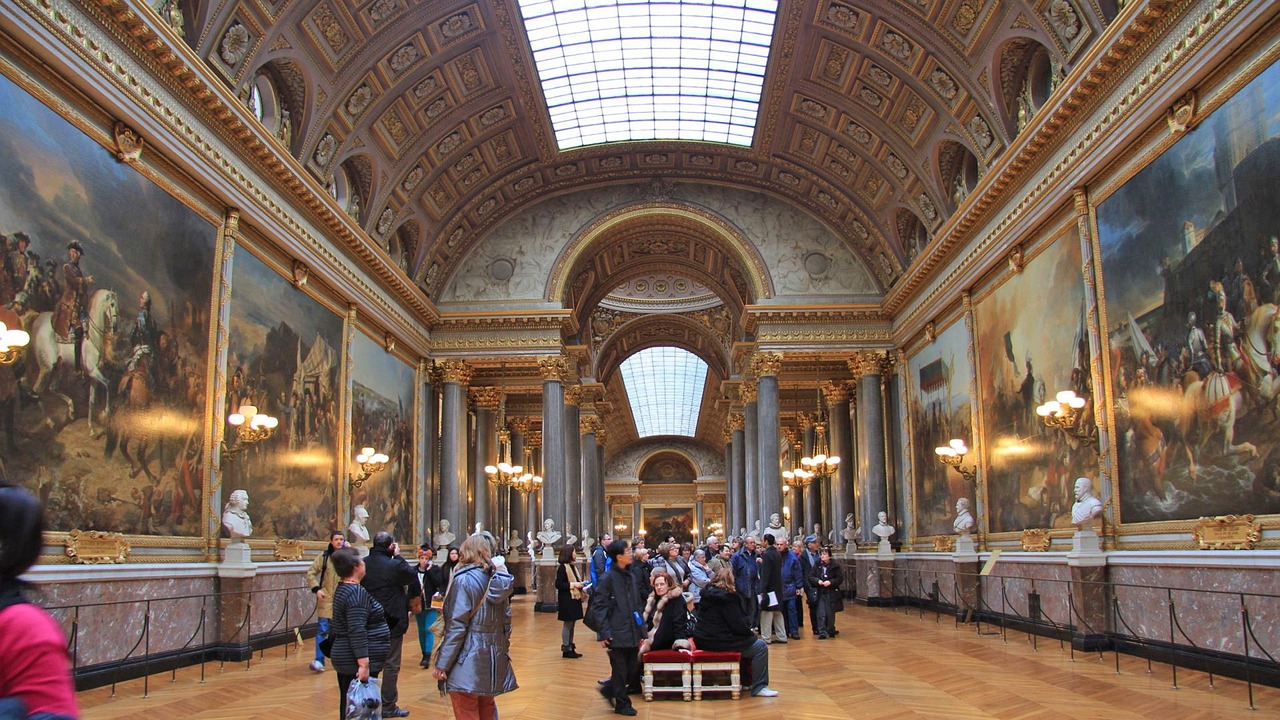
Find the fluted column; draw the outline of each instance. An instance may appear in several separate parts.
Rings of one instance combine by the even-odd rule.
[[[600,470],[596,439],[596,433],[603,425],[591,408],[590,413],[579,418],[579,426],[581,437],[582,481],[582,499],[579,520],[582,538],[586,539],[589,530],[591,537],[598,539],[607,528],[601,523],[599,510],[603,500],[603,485]]]
[[[850,387],[844,381],[826,382],[821,388],[828,407],[828,437],[830,453],[841,457],[841,462],[830,480],[831,485],[828,495],[830,502],[828,513],[822,521],[826,532],[835,531],[836,544],[843,544],[843,539],[839,533],[844,524],[845,515],[855,510],[853,484],[855,460],[850,435]]]
[[[525,466],[526,472],[532,472],[525,461],[525,438],[528,432],[529,422],[528,418],[519,417],[511,419],[509,423],[512,463]],[[528,529],[525,518],[527,505],[527,496],[513,489],[510,492],[510,506],[507,515],[508,537],[513,529],[522,539]]]
[[[783,495],[780,462],[780,404],[778,376],[782,366],[782,355],[777,353],[762,353],[756,355],[753,361],[758,382],[757,388],[758,456],[759,489],[758,514],[763,523],[767,523],[771,513],[782,514]]]
[[[567,483],[566,460],[566,440],[564,383],[569,373],[566,360],[559,356],[540,358],[539,367],[543,381],[542,456],[543,490],[543,517],[553,519],[557,530],[563,534],[566,520],[566,491]]]
[[[583,538],[581,516],[583,505],[583,462],[581,433],[580,429],[582,390],[581,385],[570,385],[565,387],[564,412],[565,444],[565,505],[566,531],[571,529],[579,538]]]
[[[496,440],[496,417],[501,397],[498,387],[473,387],[470,392],[475,406],[476,421],[473,448],[470,495],[473,499],[473,514],[474,522],[479,523],[486,529],[495,530],[495,524],[492,519],[494,508],[491,487],[484,469],[486,465],[497,463]],[[473,528],[468,527],[466,531],[470,532]]]
[[[872,542],[871,528],[877,523],[877,513],[887,508],[886,467],[882,389],[881,381],[883,372],[891,365],[890,356],[882,351],[862,351],[849,361],[849,366],[857,381],[858,485],[856,493],[860,501],[856,502],[862,542]]]
[[[725,478],[725,516],[723,522],[725,527],[722,532],[726,536],[731,532],[730,527],[733,523],[734,513],[733,464],[733,432],[731,428],[726,427],[723,434],[723,443]]]
[[[610,507],[604,495],[605,462],[608,433],[602,423],[596,432],[596,453],[598,473],[599,495],[599,506],[597,510],[597,520],[599,527],[613,533],[613,519]]]
[[[428,538],[432,535],[441,511],[441,498],[439,484],[439,427],[438,422],[442,380],[439,367],[424,360],[420,365],[420,375],[423,379],[420,400],[422,409],[419,413],[420,430],[418,448],[422,458],[423,473],[423,488],[420,496],[422,504],[420,538]]]
[[[741,528],[747,526],[746,508],[747,502],[747,492],[745,462],[746,455],[745,442],[745,417],[743,413],[730,413],[733,459],[730,479],[731,483],[733,501],[732,505],[733,509],[727,524],[726,537],[738,535]]]
[[[448,360],[441,364],[443,383],[442,395],[440,481],[441,505],[440,518],[450,520],[454,534],[461,536],[464,532],[467,519],[467,464],[466,459],[467,437],[467,413],[466,400],[467,386],[473,374],[472,368],[463,361]]]
[[[544,494],[545,488],[537,487],[527,497],[525,521],[525,538],[527,542],[539,531],[542,516],[542,498]],[[540,464],[542,441],[542,431],[531,431],[526,435],[526,443],[529,447],[530,458],[538,464],[537,471],[530,470],[537,475],[543,475],[545,472]]]
[[[757,387],[754,379],[744,381],[740,388],[740,395],[744,404],[744,454],[745,491],[743,497],[743,523],[749,534],[754,532],[754,523],[758,520],[764,521],[759,517],[758,500],[760,493],[758,436]]]

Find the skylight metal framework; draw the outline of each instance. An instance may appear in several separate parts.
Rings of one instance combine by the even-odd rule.
[[[695,437],[708,368],[704,361],[688,351],[673,347],[653,347],[638,352],[623,362],[620,368],[639,438],[672,435]]]
[[[751,146],[777,10],[777,0],[518,0],[560,150],[608,142],[652,140],[699,140]]]

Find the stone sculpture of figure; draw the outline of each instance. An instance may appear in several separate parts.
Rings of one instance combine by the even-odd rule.
[[[566,522],[564,540],[566,545],[575,545],[578,541],[578,537],[573,534],[569,523]]]
[[[508,542],[508,546],[512,549],[518,549],[524,544],[524,540],[520,536],[517,530],[513,529],[510,532],[510,536]]]
[[[356,505],[352,511],[353,520],[348,527],[348,540],[351,546],[356,548],[362,556],[368,555],[368,544],[370,540],[370,535],[367,525],[369,514],[364,505]]]
[[[860,528],[855,527],[855,517],[853,513],[848,513],[845,518],[845,526],[840,533],[846,544],[851,544],[856,543],[860,535]]]
[[[747,532],[747,527],[741,527],[738,532],[737,538],[742,538],[746,536]]]
[[[245,538],[251,536],[253,531],[252,522],[248,514],[249,499],[246,490],[238,489],[232,492],[224,508],[224,512],[222,516],[222,524],[233,542],[243,542]]]
[[[975,530],[976,526],[975,520],[969,510],[970,502],[966,497],[958,499],[955,507],[957,515],[953,524],[953,529],[955,533],[962,535],[969,535]]]
[[[526,535],[526,548],[531,558],[536,557],[535,548],[536,544],[533,531],[529,530]]]
[[[786,534],[782,525],[779,513],[771,513],[767,530],[778,536],[778,530],[783,530],[782,535]]]
[[[536,536],[538,541],[545,546],[551,546],[557,543],[561,540],[562,535],[554,529],[554,520],[550,518],[546,518],[543,523],[543,528]]]
[[[1072,507],[1072,523],[1082,530],[1093,530],[1094,520],[1102,514],[1103,504],[1093,493],[1092,481],[1086,477],[1080,477],[1075,481],[1074,490],[1076,501]]]
[[[878,524],[872,527],[872,532],[883,541],[887,541],[890,537],[896,533],[896,528],[887,522],[887,513],[881,510],[878,514]]]
[[[584,535],[582,539],[582,545],[584,554],[590,557],[592,549],[596,542],[595,538],[591,537],[589,530],[584,529]]]
[[[439,522],[439,531],[436,533],[435,540],[436,547],[447,547],[452,546],[456,539],[456,535],[451,532],[451,524],[449,520],[442,518]]]
[[[751,534],[757,538],[762,537],[763,533],[762,520],[756,520],[754,524],[754,530]],[[744,538],[746,534],[744,529]]]

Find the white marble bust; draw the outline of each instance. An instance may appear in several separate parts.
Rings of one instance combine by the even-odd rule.
[[[543,529],[536,534],[537,539],[543,546],[551,546],[557,543],[561,540],[562,535],[554,529],[555,525],[554,520],[550,518],[546,518],[543,523]]]
[[[592,549],[596,542],[595,538],[591,537],[590,532],[587,528],[583,530],[584,535],[582,539],[582,546],[585,555],[590,556],[592,551]]]
[[[971,534],[976,529],[976,523],[974,518],[969,509],[970,503],[967,498],[959,498],[956,504],[956,511],[957,515],[953,523],[953,529],[956,534],[965,535]]]
[[[776,513],[771,513],[768,526],[766,530],[777,537],[780,536],[785,536],[787,533],[781,522],[780,514]]]
[[[889,538],[896,533],[896,528],[887,522],[887,513],[881,510],[878,514],[878,523],[872,529],[872,533],[878,537],[883,541],[888,541]]]
[[[840,534],[847,544],[856,543],[859,538],[860,532],[860,528],[855,527],[855,517],[853,513],[848,513],[845,518],[845,525]]]
[[[821,523],[814,523],[812,527],[811,534],[819,536],[822,536]],[[797,528],[797,531],[802,533],[802,528]]]
[[[1102,514],[1103,504],[1093,493],[1093,483],[1088,477],[1080,477],[1075,481],[1074,490],[1076,501],[1072,507],[1072,523],[1082,530],[1094,530],[1097,518]]]
[[[242,542],[253,533],[253,525],[247,511],[249,503],[248,494],[243,488],[232,491],[224,508],[224,512],[222,516],[222,523],[232,542]]]
[[[369,514],[364,505],[356,505],[352,511],[352,521],[348,527],[348,539],[351,546],[356,548],[362,556],[368,555],[368,544],[370,540],[370,535],[367,525]]]
[[[524,540],[520,536],[517,530],[513,529],[510,532],[510,536],[508,540],[508,546],[512,549],[519,549],[524,544]]]
[[[578,537],[572,533],[571,526],[568,522],[565,526],[564,544],[569,545],[575,545],[578,541]]]
[[[448,519],[442,518],[439,522],[439,529],[435,536],[435,543],[436,547],[447,547],[452,545],[456,539],[456,535],[451,532],[451,524]]]

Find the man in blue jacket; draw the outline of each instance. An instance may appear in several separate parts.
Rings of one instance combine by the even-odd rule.
[[[791,551],[787,537],[780,537],[777,542],[777,547],[783,558],[782,572],[785,618],[787,631],[790,638],[796,640],[800,639],[798,620],[800,616],[800,606],[804,583],[800,560],[795,553]]]
[[[605,549],[612,541],[611,533],[603,532],[592,553],[590,564],[590,581],[594,584],[598,583],[604,576],[611,564]]]
[[[630,716],[637,714],[628,695],[629,686],[639,687],[640,663],[638,651],[645,633],[631,568],[634,553],[626,540],[615,540],[606,548],[606,554],[612,561],[612,567],[593,589],[590,607],[592,626],[597,627],[597,638],[608,653],[612,674],[609,683],[600,687],[600,693],[613,704],[615,714]]]
[[[744,607],[747,617],[748,624],[755,630],[759,629],[758,616],[759,605],[756,597],[760,590],[759,579],[759,565],[761,560],[756,553],[757,539],[753,536],[747,536],[743,542],[742,548],[733,556],[732,563],[736,590],[744,599]]]

